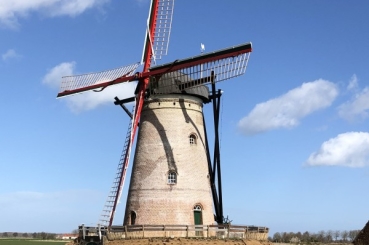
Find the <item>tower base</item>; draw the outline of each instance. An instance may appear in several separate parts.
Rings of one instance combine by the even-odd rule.
[[[265,227],[251,226],[242,226],[226,224],[221,225],[142,225],[120,226],[113,226],[108,229],[105,227],[91,227],[79,226],[79,236],[74,243],[81,245],[100,245],[111,244],[118,245],[131,244],[134,239],[136,245],[145,244],[153,244],[160,245],[165,244],[170,241],[171,244],[188,244],[197,245],[208,244],[209,240],[215,245],[217,245],[217,241],[223,244],[229,241],[233,242],[229,244],[235,245],[237,244],[248,245],[247,241],[253,241],[252,245],[256,245],[255,241],[258,241],[260,245],[272,244],[267,242],[268,240],[268,236],[269,228]]]

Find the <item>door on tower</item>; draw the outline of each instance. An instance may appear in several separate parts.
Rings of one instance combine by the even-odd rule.
[[[194,215],[194,222],[195,226],[197,225],[201,225],[203,224],[202,215],[202,210],[201,206],[197,204],[197,205],[194,206],[194,211],[193,209]],[[196,231],[196,236],[202,236],[201,231]],[[194,228],[196,229],[201,229],[202,231],[202,227],[200,228],[200,227],[198,228]]]

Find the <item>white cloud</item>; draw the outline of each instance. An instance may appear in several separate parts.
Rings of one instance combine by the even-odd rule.
[[[103,91],[99,92],[88,91],[83,93],[70,96],[66,97],[67,102],[69,107],[73,112],[77,113],[86,110],[90,110],[102,105],[107,104],[112,104],[114,101],[114,97],[118,96],[120,98],[126,98],[134,96],[134,91],[136,87],[136,82],[131,82],[129,83],[125,83],[107,87]]]
[[[0,23],[7,27],[11,28],[15,28],[19,26],[18,19],[23,18],[27,16],[33,12],[41,12],[43,15],[52,17],[65,15],[72,16],[76,16],[93,7],[100,6],[105,3],[109,2],[109,0],[27,0],[0,0]]]
[[[353,90],[357,88],[358,86],[358,80],[356,74],[354,74],[351,78],[347,87],[348,90]]]
[[[331,166],[363,167],[369,165],[369,133],[363,132],[349,132],[347,133],[339,134],[337,137],[329,139],[330,140],[324,142],[318,151],[311,154],[305,164],[309,166],[318,166],[322,165]]]
[[[358,84],[357,80],[356,75],[354,75],[349,83],[348,87],[348,90],[353,90],[354,94],[352,98],[348,101],[342,104],[338,107],[338,113],[340,117],[348,121],[353,121],[358,118],[363,119],[367,118],[369,115],[369,87],[365,87],[364,89],[360,90],[358,88]]]
[[[69,76],[74,74],[75,66],[75,62],[64,62],[52,68],[44,77],[42,81],[45,84],[53,88],[59,88],[62,76]]]
[[[88,91],[63,98],[60,100],[64,100],[67,102],[68,106],[73,112],[78,113],[82,111],[89,110],[93,109],[99,106],[106,104],[110,104],[114,102],[114,97],[125,98],[131,97],[134,95],[134,91],[136,87],[136,82],[131,82],[107,87],[103,91],[99,92]],[[61,81],[62,76],[69,76],[75,73],[76,62],[64,62],[50,69],[48,73],[43,78],[42,82],[52,88],[57,89],[59,88]]]
[[[3,61],[6,61],[12,59],[17,59],[21,57],[21,55],[17,54],[15,50],[14,49],[11,49],[7,50],[3,55],[2,53],[2,57]]]
[[[241,131],[242,132],[247,135],[252,135],[280,128],[291,128],[297,126],[302,118],[316,111],[330,106],[339,93],[337,87],[334,83],[321,79],[315,81],[304,83],[299,87],[293,89],[281,96],[256,105],[250,113],[239,121],[238,126]]]

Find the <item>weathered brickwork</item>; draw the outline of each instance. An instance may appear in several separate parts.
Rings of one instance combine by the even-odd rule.
[[[198,204],[202,207],[202,221],[203,225],[214,224],[214,218],[206,152],[202,108],[202,101],[196,97],[188,95],[172,95],[153,96],[145,102],[141,116],[137,142],[126,208],[124,223],[126,225],[131,224],[131,214],[133,210],[136,215],[135,224],[169,224],[194,225],[194,206]],[[168,174],[171,170],[177,174],[177,184],[168,184]],[[190,135],[196,135],[195,144],[190,144]]]

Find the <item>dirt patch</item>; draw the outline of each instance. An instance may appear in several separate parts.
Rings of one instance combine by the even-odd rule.
[[[266,241],[249,240],[244,239],[243,241],[245,242],[245,245],[273,245],[273,243]]]

